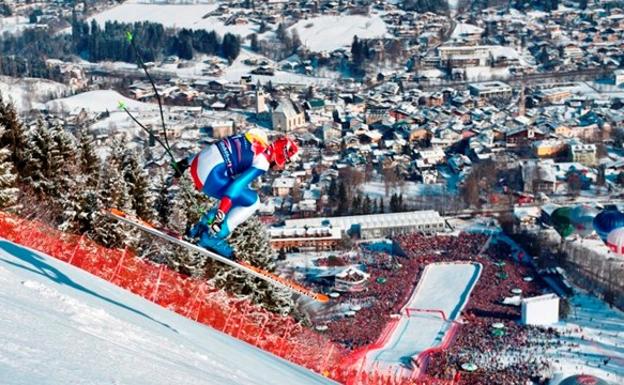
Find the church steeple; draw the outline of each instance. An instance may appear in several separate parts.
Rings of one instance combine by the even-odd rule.
[[[259,80],[258,81],[256,87],[256,101],[255,105],[256,109],[256,114],[261,114],[268,111],[268,109],[266,103],[266,95],[262,86]]]

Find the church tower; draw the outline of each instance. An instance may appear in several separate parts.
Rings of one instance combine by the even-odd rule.
[[[258,81],[256,87],[256,101],[255,105],[256,109],[256,114],[259,115],[264,113],[268,111],[267,105],[266,102],[266,94],[260,82],[261,81]]]
[[[526,112],[526,108],[525,91],[525,87],[523,84],[520,91],[519,99],[517,115],[520,116],[524,116]]]

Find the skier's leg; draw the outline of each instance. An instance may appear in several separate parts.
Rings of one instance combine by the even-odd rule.
[[[256,192],[250,189],[249,193],[253,192],[253,196],[251,194],[247,194],[247,201],[252,203],[247,206],[236,206],[231,209],[226,216],[223,222],[220,223],[220,229],[215,235],[208,232],[202,233],[199,243],[203,247],[210,249],[228,258],[232,258],[233,254],[233,250],[226,240],[226,239],[237,226],[244,222],[256,212],[259,206],[259,199]],[[256,197],[255,200],[251,201],[252,197]]]
[[[216,221],[211,226],[214,232],[218,234],[219,237],[223,238],[227,237],[232,230],[255,212],[259,204],[259,198],[257,192],[247,186],[240,190],[233,198],[224,197],[224,201],[227,198],[229,201],[227,211],[221,211],[221,206],[223,206],[223,200],[217,213]]]
[[[227,188],[231,180],[227,173],[226,167],[222,157],[217,148],[213,145],[208,147],[198,154],[191,162],[190,172],[196,187],[201,191],[207,195],[214,198],[220,199]],[[208,231],[216,213],[216,210],[210,210],[203,215],[198,223],[191,227],[187,235],[193,238],[199,238],[204,232]]]
[[[251,204],[247,206],[236,206],[231,209],[223,223],[228,235],[239,225],[244,222],[252,216],[257,210],[260,204],[259,198],[254,191],[255,199]]]

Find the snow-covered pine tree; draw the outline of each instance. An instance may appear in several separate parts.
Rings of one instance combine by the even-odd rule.
[[[29,135],[26,155],[29,160],[29,166],[25,172],[24,182],[33,188],[34,192],[40,194],[50,194],[53,190],[54,185],[52,181],[52,175],[54,171],[54,167],[58,162],[58,152],[56,148],[56,143],[53,139],[48,127],[40,120],[36,127]]]
[[[130,199],[126,183],[119,170],[120,166],[117,159],[114,158],[114,153],[110,154],[100,171],[100,178],[97,191],[97,195],[102,207],[105,209],[116,208],[125,211],[129,211],[130,207]],[[90,237],[108,247],[117,247],[122,245],[125,239],[125,234],[124,230],[119,222],[111,219],[101,213],[98,212],[93,214],[94,229]]]
[[[0,147],[6,147],[10,153],[10,160],[14,165],[19,181],[28,162],[28,156],[26,152],[28,140],[27,130],[18,118],[16,111],[12,103],[5,103],[0,95],[0,128],[2,131],[0,138]]]
[[[157,194],[155,198],[154,204],[154,208],[156,212],[157,217],[156,218],[160,225],[164,227],[168,227],[169,220],[172,210],[170,199],[170,188],[169,184],[163,175],[161,174],[158,181],[156,188]]]
[[[17,177],[15,173],[13,164],[10,160],[11,152],[8,148],[0,149],[0,208],[5,209],[17,209],[16,204],[18,200],[19,189],[16,186]]]
[[[131,206],[135,213],[141,218],[145,220],[151,220],[155,217],[154,204],[154,198],[150,188],[150,183],[149,178],[141,163],[139,156],[134,150],[125,154],[123,162],[123,176],[127,184],[131,202]]]
[[[187,173],[180,179],[175,194],[170,195],[171,212],[168,219],[168,228],[176,231],[184,235],[191,226],[198,222],[202,215],[214,205],[215,201],[196,189]],[[189,251],[183,248],[168,248],[161,248],[161,253],[166,259],[167,264],[179,272],[193,276],[205,276],[206,272],[206,265],[212,262],[209,258]]]
[[[85,129],[80,129],[78,134],[79,162],[80,171],[83,178],[84,185],[89,188],[96,188],[98,183],[101,164],[100,158],[97,156],[93,142],[93,136]]]
[[[55,145],[51,154],[50,163],[52,169],[50,177],[53,185],[49,197],[59,205],[61,212],[58,220],[60,229],[64,231],[75,230],[76,219],[79,214],[79,198],[84,190],[81,181],[81,177],[79,168],[76,162],[77,158],[77,150],[75,137],[66,131],[63,126],[59,124],[54,124],[50,130],[51,137]]]
[[[188,173],[179,179],[178,186],[178,190],[173,197],[172,208],[169,220],[169,227],[174,230],[180,233],[186,233],[194,224],[198,222],[202,215],[211,208],[212,208],[216,201],[196,189]]]
[[[244,272],[219,264],[212,264],[218,270],[212,281],[219,287],[225,288],[229,291],[236,293],[241,296],[249,297],[254,302],[274,312],[282,314],[289,314],[295,307],[291,292],[254,277]],[[235,229],[229,241],[234,248],[238,259],[243,260],[257,267],[274,272],[277,256],[270,246],[268,233],[263,225],[255,215]]]

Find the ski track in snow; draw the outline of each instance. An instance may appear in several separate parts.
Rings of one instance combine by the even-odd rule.
[[[0,361],[0,382],[4,385],[91,384],[126,384],[130,385],[163,384],[328,384],[333,382],[302,368],[171,312],[74,267],[4,240],[0,240]]]
[[[481,269],[480,265],[468,263],[446,264],[433,263],[426,267],[408,303],[403,309],[412,308],[443,310],[450,320],[456,319],[460,311],[467,302],[470,294],[480,275]],[[383,348],[371,351],[367,355],[373,363],[375,361],[399,365],[407,357],[415,356],[428,348],[439,345],[447,332],[450,324],[442,319],[439,314],[423,313],[416,313],[410,317],[403,315],[397,327]]]

